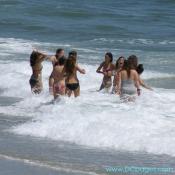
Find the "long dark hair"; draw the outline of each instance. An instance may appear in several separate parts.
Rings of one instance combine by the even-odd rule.
[[[58,54],[65,49],[61,48],[58,48],[56,51],[56,54]]]
[[[73,50],[69,52],[69,56],[73,56],[77,58],[77,51]]]
[[[38,52],[34,51],[33,51],[30,56],[30,63],[31,67],[35,66],[36,63],[38,59],[42,54]]]
[[[128,78],[129,76],[130,78],[130,69],[131,71],[129,64],[128,65],[128,60],[124,60],[123,70],[127,71]]]
[[[104,55],[107,55],[110,59],[111,64],[113,61],[113,54],[110,52],[108,52]]]
[[[121,56],[117,59],[116,64],[115,66],[117,70],[119,67],[119,60],[123,58],[125,62],[125,60],[126,60],[124,56]]]
[[[133,55],[129,56],[127,60],[124,61],[124,64],[123,69],[127,71],[127,74],[130,79],[130,74],[132,69],[136,70],[137,68],[138,63],[138,59],[137,56]]]
[[[60,59],[56,62],[54,66],[61,65],[59,66],[65,65],[66,59],[66,57],[64,56],[60,58],[58,58]]]
[[[143,73],[144,69],[143,64],[140,64],[138,65],[136,70],[139,75]]]
[[[67,60],[65,66],[65,70],[66,74],[68,74],[69,75],[74,73],[76,64],[76,57],[72,55],[70,55]]]
[[[138,59],[136,55],[132,55],[128,57],[128,64],[130,67],[130,69],[135,69],[136,71],[138,64]]]

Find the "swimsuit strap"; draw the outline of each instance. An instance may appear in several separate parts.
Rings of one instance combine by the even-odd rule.
[[[55,61],[54,67],[60,64],[59,63],[58,60],[56,63]]]
[[[103,72],[109,72],[109,71],[112,71],[112,69],[111,69],[111,65],[108,65],[107,68],[105,68],[103,67]],[[109,66],[110,66],[110,67]],[[108,68],[109,67],[109,68]]]

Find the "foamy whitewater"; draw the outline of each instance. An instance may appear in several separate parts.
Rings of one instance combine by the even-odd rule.
[[[136,102],[128,103],[122,103],[118,96],[96,91],[99,87],[103,76],[95,73],[98,64],[89,64],[79,61],[80,66],[86,69],[86,75],[78,75],[81,87],[81,96],[75,99],[73,98],[62,97],[60,101],[54,104],[52,102],[53,97],[49,95],[48,88],[48,78],[53,67],[50,62],[43,63],[43,76],[44,90],[41,95],[31,95],[30,88],[28,83],[31,73],[31,69],[27,59],[33,47],[37,47],[44,48],[54,44],[44,43],[27,40],[8,38],[0,38],[1,59],[0,68],[1,72],[0,77],[1,82],[0,87],[2,90],[1,96],[8,97],[16,97],[22,100],[10,106],[0,106],[0,113],[6,115],[14,115],[29,118],[27,122],[15,125],[6,131],[21,135],[27,135],[72,143],[89,147],[92,147],[104,150],[108,149],[115,150],[146,152],[156,154],[167,154],[175,157],[175,126],[175,89],[154,88],[154,92],[142,89],[142,95],[137,98]],[[155,71],[146,70],[143,75],[143,80],[174,78],[174,74]],[[10,57],[14,55],[19,58],[12,60],[6,60],[5,57]],[[71,46],[65,45],[69,48]]]

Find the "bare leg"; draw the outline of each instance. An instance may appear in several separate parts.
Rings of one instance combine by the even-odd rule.
[[[58,95],[55,89],[54,84],[53,87],[52,86],[53,89],[53,93],[54,99],[55,101],[58,97]]]
[[[76,97],[80,96],[80,87],[78,87],[74,92],[74,96]]]
[[[67,94],[69,98],[70,97],[72,93],[72,91],[71,90],[67,90]]]
[[[102,91],[100,90],[104,89],[104,86],[105,88],[103,81],[102,83],[99,90],[97,91]]]
[[[53,94],[53,88],[54,80],[52,76],[50,76],[49,79],[49,90],[50,94]]]

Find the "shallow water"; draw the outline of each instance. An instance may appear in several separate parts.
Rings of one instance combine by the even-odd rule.
[[[175,169],[175,136],[175,106],[175,72],[174,68],[175,64],[174,53],[175,39],[174,28],[175,2],[170,0],[165,2],[156,0],[150,1],[102,1],[64,1],[40,1],[6,0],[0,0],[0,71],[0,130],[1,134],[0,141],[0,166],[4,173],[9,175],[12,171],[19,175],[25,170],[25,174],[54,174],[58,173],[63,174],[106,174],[105,166],[171,167]],[[75,48],[78,52],[78,59],[80,66],[86,69],[87,75],[79,75],[81,87],[81,95],[78,99],[64,97],[54,105],[48,91],[48,80],[52,67],[50,62],[44,62],[43,67],[43,76],[44,90],[42,94],[37,96],[32,96],[28,82],[31,74],[31,70],[28,60],[33,48],[41,49],[52,55],[58,47],[63,47],[67,52]],[[95,73],[96,68],[104,58],[104,53],[110,50],[114,55],[114,59],[121,55],[128,56],[135,53],[139,58],[139,63],[143,63],[145,70],[142,77],[147,84],[153,87],[154,91],[142,90],[142,95],[133,103],[121,103],[118,97],[104,92],[97,92],[102,79],[101,75]],[[7,166],[12,168],[7,172]]]

